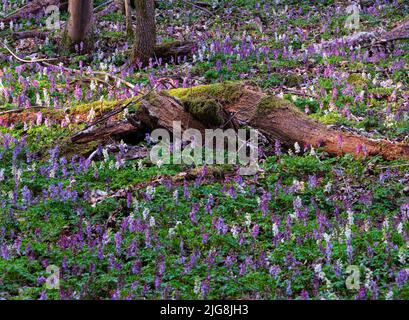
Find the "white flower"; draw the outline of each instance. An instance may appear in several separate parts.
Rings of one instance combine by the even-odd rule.
[[[328,193],[331,192],[332,187],[332,183],[330,182],[328,182],[324,187],[324,191]]]
[[[111,239],[111,229],[108,229],[103,235],[102,239],[102,243],[105,245],[109,243]]]
[[[402,234],[403,230],[403,226],[402,222],[400,222],[397,227],[397,230],[399,234]]]
[[[117,170],[119,170],[121,166],[121,162],[120,161],[116,161],[115,164],[116,171]]]
[[[40,96],[38,92],[36,94],[36,105],[41,106],[42,105],[42,101]]]
[[[351,233],[352,235],[351,230],[348,225],[347,227],[346,225],[345,232],[345,236],[347,240],[350,240],[351,238]]]
[[[372,288],[371,287],[371,283],[373,275],[372,271],[370,269],[366,268],[365,281],[365,287],[368,289]]]
[[[354,218],[353,214],[354,214],[352,210],[350,209],[347,210],[348,218],[348,223],[349,225],[353,225],[354,223]]]
[[[51,178],[55,178],[55,176],[56,172],[54,168],[50,170],[49,178],[50,177]]]
[[[139,208],[139,201],[137,200],[138,199],[133,197],[133,203],[134,211],[136,212]]]
[[[48,107],[50,107],[50,98],[49,96],[46,88],[43,88],[43,93],[45,105]]]
[[[138,166],[138,170],[143,170],[144,167],[142,159],[138,160],[137,164]]]
[[[383,227],[385,230],[389,228],[389,223],[388,218],[385,218],[385,219],[382,225],[383,225]]]
[[[90,89],[91,91],[95,91],[96,89],[96,84],[94,80],[91,80],[90,85]]]
[[[197,280],[196,278],[194,288],[194,293],[196,294],[200,294],[201,288],[201,282],[198,278]]]
[[[158,167],[159,169],[163,164],[164,163],[163,159],[159,159],[156,163],[156,164]]]
[[[174,201],[177,201],[179,196],[179,191],[176,189],[173,193],[173,197]]]
[[[327,285],[328,283],[328,278],[327,280],[325,274],[322,270],[322,265],[320,264],[316,264],[314,267],[314,272],[318,275],[319,279],[324,280],[322,279],[326,279],[327,281]]]
[[[88,122],[92,122],[94,119],[96,114],[94,108],[92,107],[88,114],[87,119]]]
[[[147,195],[151,197],[153,197],[155,193],[156,189],[152,186],[148,185],[150,186],[147,186],[146,191]]]
[[[175,234],[175,228],[169,228],[169,233],[168,231],[169,237],[173,237]]]
[[[401,248],[403,249],[400,249],[398,254],[399,262],[404,265],[406,264],[407,252],[406,254],[405,249]]]

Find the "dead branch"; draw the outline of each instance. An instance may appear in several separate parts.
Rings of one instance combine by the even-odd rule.
[[[41,106],[32,106],[28,108],[27,108],[9,109],[11,110],[2,111],[0,112],[0,116],[3,115],[15,113],[19,113],[27,111],[29,111],[37,109],[46,109],[49,107]]]
[[[94,130],[89,130],[100,124],[105,123],[109,119],[122,112],[128,107],[141,101],[144,99],[156,89],[156,87],[150,89],[147,93],[139,97],[134,98],[130,101],[123,105],[118,108],[116,108],[102,117],[98,119],[94,122],[88,125],[80,132],[76,134],[71,138],[73,142],[83,141],[87,139],[86,137],[93,136],[101,136],[97,133],[102,129],[98,128]],[[119,128],[115,128],[114,130],[119,130],[118,134],[124,132],[130,128],[128,127],[122,128],[122,125],[126,125],[124,123],[120,123]],[[103,127],[102,130],[104,138],[110,134],[106,127]],[[135,124],[134,127],[135,129]]]
[[[13,41],[14,40],[18,40],[30,38],[36,38],[44,40],[47,38],[48,34],[47,32],[44,32],[36,30],[29,30],[31,31],[17,32],[12,34]]]

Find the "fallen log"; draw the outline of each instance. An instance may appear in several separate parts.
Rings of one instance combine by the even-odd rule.
[[[81,144],[88,143],[94,141],[101,141],[106,142],[110,140],[118,140],[122,139],[125,135],[137,134],[141,128],[134,125],[127,121],[119,121],[106,125],[96,128],[91,131],[85,131],[81,133],[74,136],[71,140],[76,143]]]
[[[56,5],[60,6],[60,0],[33,0],[28,3],[22,7],[13,12],[7,16],[1,19],[0,18],[0,22],[4,22],[4,23],[21,18],[27,17],[30,14],[34,14],[40,11],[45,9],[49,6],[52,5]]]
[[[310,118],[305,114],[297,109],[291,102],[263,92],[253,85],[240,83],[226,83],[214,85],[202,86],[187,89],[177,89],[162,93],[153,93],[139,104],[135,115],[129,118],[127,127],[121,121],[108,127],[88,132],[80,139],[73,141],[79,143],[104,139],[115,133],[117,137],[138,129],[151,130],[157,128],[163,128],[172,131],[174,121],[181,121],[182,131],[191,128],[197,129],[203,133],[205,129],[216,128],[225,128],[227,123],[231,127],[235,127],[234,122],[257,129],[272,142],[277,138],[284,146],[291,147],[297,142],[302,148],[308,146],[319,147],[331,155],[341,156],[348,153],[357,158],[365,156],[373,156],[378,155],[387,160],[403,159],[409,161],[409,148],[408,144],[379,139],[377,140],[354,134],[330,128]]]

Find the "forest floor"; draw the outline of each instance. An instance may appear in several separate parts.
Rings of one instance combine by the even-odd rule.
[[[349,154],[333,157],[319,148],[287,149],[278,145],[264,144],[259,173],[253,176],[240,176],[234,165],[154,165],[145,156],[152,142],[143,136],[121,137],[100,145],[95,141],[84,144],[74,144],[70,137],[104,114],[155,87],[156,91],[232,81],[247,81],[262,90],[288,100],[310,117],[328,126],[370,137],[409,143],[409,40],[404,40],[373,48],[366,43],[349,49],[336,40],[356,32],[390,30],[409,17],[408,1],[361,1],[359,31],[344,28],[348,15],[345,5],[323,0],[314,5],[297,1],[212,1],[202,10],[181,1],[161,1],[157,10],[158,42],[190,41],[195,44],[192,55],[167,62],[154,58],[148,67],[126,67],[132,44],[126,35],[123,15],[116,11],[101,13],[96,22],[95,49],[92,53],[63,51],[53,38],[59,31],[49,32],[45,28],[46,17],[35,16],[0,25],[0,262],[0,299],[365,299],[409,299],[409,161],[389,161],[365,155],[365,150],[357,150],[359,157]],[[0,1],[0,19],[23,5],[20,0]],[[31,30],[48,32],[48,37],[15,40],[16,34]],[[54,265],[59,271],[59,289],[49,287]],[[313,52],[313,44],[332,43],[329,49]],[[134,111],[134,105],[114,117],[120,119]],[[20,58],[13,57],[6,46]],[[20,59],[40,61],[26,63]]]

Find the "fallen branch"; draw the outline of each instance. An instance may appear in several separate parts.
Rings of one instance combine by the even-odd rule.
[[[3,115],[15,113],[20,113],[25,111],[29,111],[37,109],[45,109],[49,107],[41,106],[31,106],[33,107],[25,108],[12,109],[0,112],[0,116]]]
[[[103,8],[108,5],[112,3],[113,1],[114,0],[111,0],[107,1],[99,5],[94,8],[94,13],[96,13],[102,8]]]

